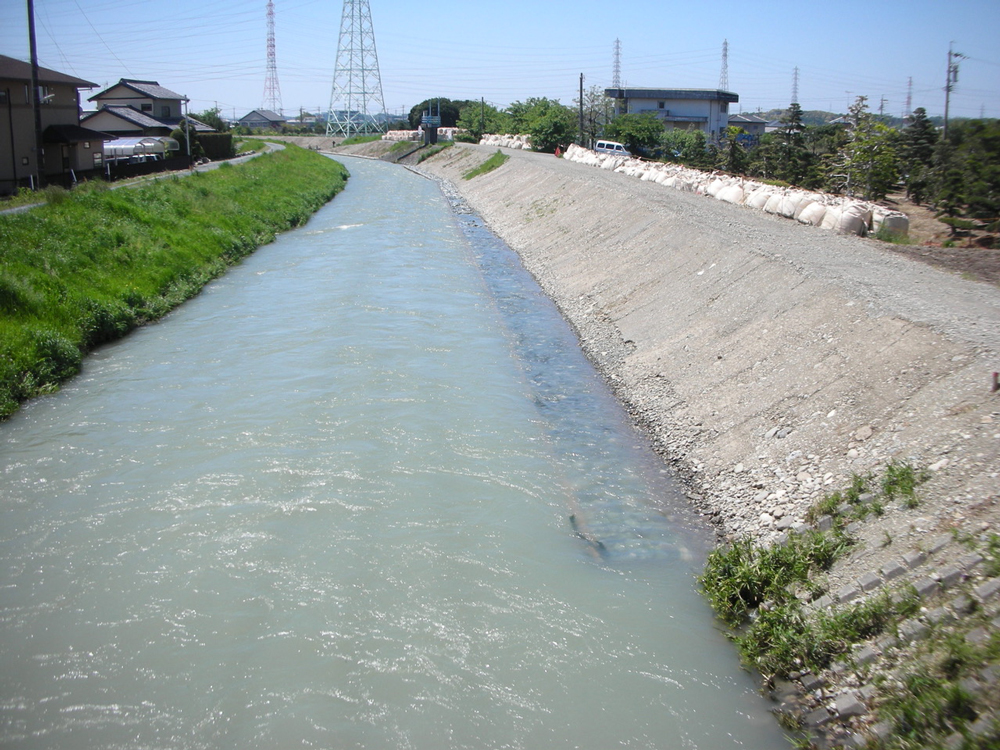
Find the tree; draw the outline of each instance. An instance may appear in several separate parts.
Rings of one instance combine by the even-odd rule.
[[[867,110],[867,97],[859,96],[850,109],[850,117],[853,124],[847,145],[841,150],[834,164],[830,187],[836,192],[844,191],[848,196],[858,196],[868,200],[882,200],[895,184],[898,177],[898,162],[895,149],[896,131],[875,119]]]
[[[807,149],[804,134],[806,129],[803,123],[803,112],[798,102],[793,102],[785,115],[781,118],[782,126],[777,132],[776,149],[773,172],[775,177],[791,184],[808,186],[815,181],[812,175],[816,160],[815,156]]]
[[[220,114],[221,110],[216,106],[203,112],[190,115],[195,119],[207,125],[219,133],[226,132],[229,130],[227,123],[222,119]]]
[[[458,127],[467,129],[476,142],[485,134],[509,134],[512,130],[512,119],[507,113],[500,110],[491,105],[481,102],[469,104],[462,108],[457,124]]]
[[[691,130],[692,136],[690,140],[683,149],[680,156],[680,160],[684,165],[701,169],[708,169],[713,166],[715,159],[715,154],[707,148],[705,133],[699,129]]]
[[[408,118],[410,128],[415,129],[419,128],[424,113],[429,111],[434,116],[441,116],[441,127],[455,127],[460,116],[461,109],[469,105],[479,103],[463,100],[455,101],[442,97],[425,100],[411,108]]]
[[[609,121],[613,110],[613,100],[604,94],[602,88],[598,86],[592,86],[584,91],[583,100],[583,146],[592,146],[594,142],[604,134],[604,128]],[[579,117],[580,100],[578,96],[573,100]]]
[[[558,147],[565,148],[572,142],[577,131],[577,118],[573,110],[555,100],[544,98],[531,98],[524,102],[517,101],[511,104],[507,111],[511,118],[514,132],[531,135],[532,150],[552,153]]]
[[[922,202],[929,189],[935,149],[938,138],[937,130],[927,117],[925,108],[914,109],[910,124],[902,131],[900,141],[900,171],[905,184],[907,197],[918,203]]]
[[[660,139],[660,147],[664,157],[670,161],[682,161],[684,152],[689,152],[696,139],[695,131],[677,128],[673,128],[662,132]],[[704,137],[702,137],[702,150],[704,150]]]
[[[718,156],[719,160],[717,166],[722,169],[732,174],[745,174],[748,164],[747,150],[740,141],[740,135],[746,134],[744,130],[737,126],[728,126],[722,141],[722,147],[719,151]]]
[[[622,143],[633,153],[647,153],[659,144],[664,128],[662,122],[652,113],[622,114],[610,121],[605,128],[605,135]]]

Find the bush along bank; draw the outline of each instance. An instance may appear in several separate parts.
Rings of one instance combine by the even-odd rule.
[[[774,712],[802,748],[869,748],[873,750],[908,750],[915,747],[978,750],[1000,747],[1000,535],[988,532],[977,537],[955,533],[938,536],[871,571],[856,567],[850,581],[832,587],[829,570],[865,559],[859,532],[866,519],[915,507],[920,503],[918,489],[928,475],[903,462],[888,465],[882,477],[854,475],[850,488],[827,496],[812,508],[811,523],[798,526],[769,548],[740,539],[711,553],[700,582],[717,615],[732,628],[731,635],[746,666],[761,671],[765,687],[777,703]]]
[[[225,165],[214,171],[152,182],[136,188],[112,190],[96,182],[26,214],[0,216],[0,419],[11,415],[25,399],[52,391],[79,371],[83,355],[95,346],[119,338],[135,327],[156,319],[199,292],[204,285],[278,233],[302,224],[343,188],[349,175],[343,165],[309,151],[291,146],[238,166]]]

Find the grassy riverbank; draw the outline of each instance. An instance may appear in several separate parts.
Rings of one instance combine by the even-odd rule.
[[[197,293],[209,281],[281,232],[301,224],[343,188],[349,175],[342,165],[309,151],[291,146],[236,167],[225,165],[216,171],[154,182],[134,189],[110,190],[100,183],[71,192],[60,200],[25,213],[0,217],[0,418],[11,415],[23,400],[57,389],[60,383],[78,372],[83,355],[97,345],[121,337],[133,328],[158,318]]]

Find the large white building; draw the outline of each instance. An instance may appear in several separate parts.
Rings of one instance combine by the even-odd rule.
[[[606,95],[615,100],[615,115],[651,113],[663,122],[666,129],[701,129],[709,140],[716,140],[723,135],[729,122],[729,104],[739,102],[738,94],[724,90],[706,89],[609,88],[604,91]]]

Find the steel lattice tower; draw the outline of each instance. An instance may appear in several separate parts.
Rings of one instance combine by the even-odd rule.
[[[728,75],[728,40],[724,39],[722,50],[722,60],[719,84],[719,90],[728,91],[729,84]]]
[[[793,79],[791,103],[799,103],[799,67],[795,66],[793,73]]]
[[[262,108],[280,114],[282,107],[280,88],[278,81],[277,73],[275,47],[274,16],[274,7],[273,0],[269,0],[267,4],[267,69],[264,90]]]
[[[621,44],[620,40],[616,38],[614,45],[613,62],[613,66],[612,87],[617,89],[621,88]]]
[[[329,118],[326,132],[328,136],[342,135],[348,137],[360,133],[382,132],[385,124],[376,119],[376,115],[382,115],[385,111],[372,19],[368,0],[344,0],[339,42],[329,108]]]

